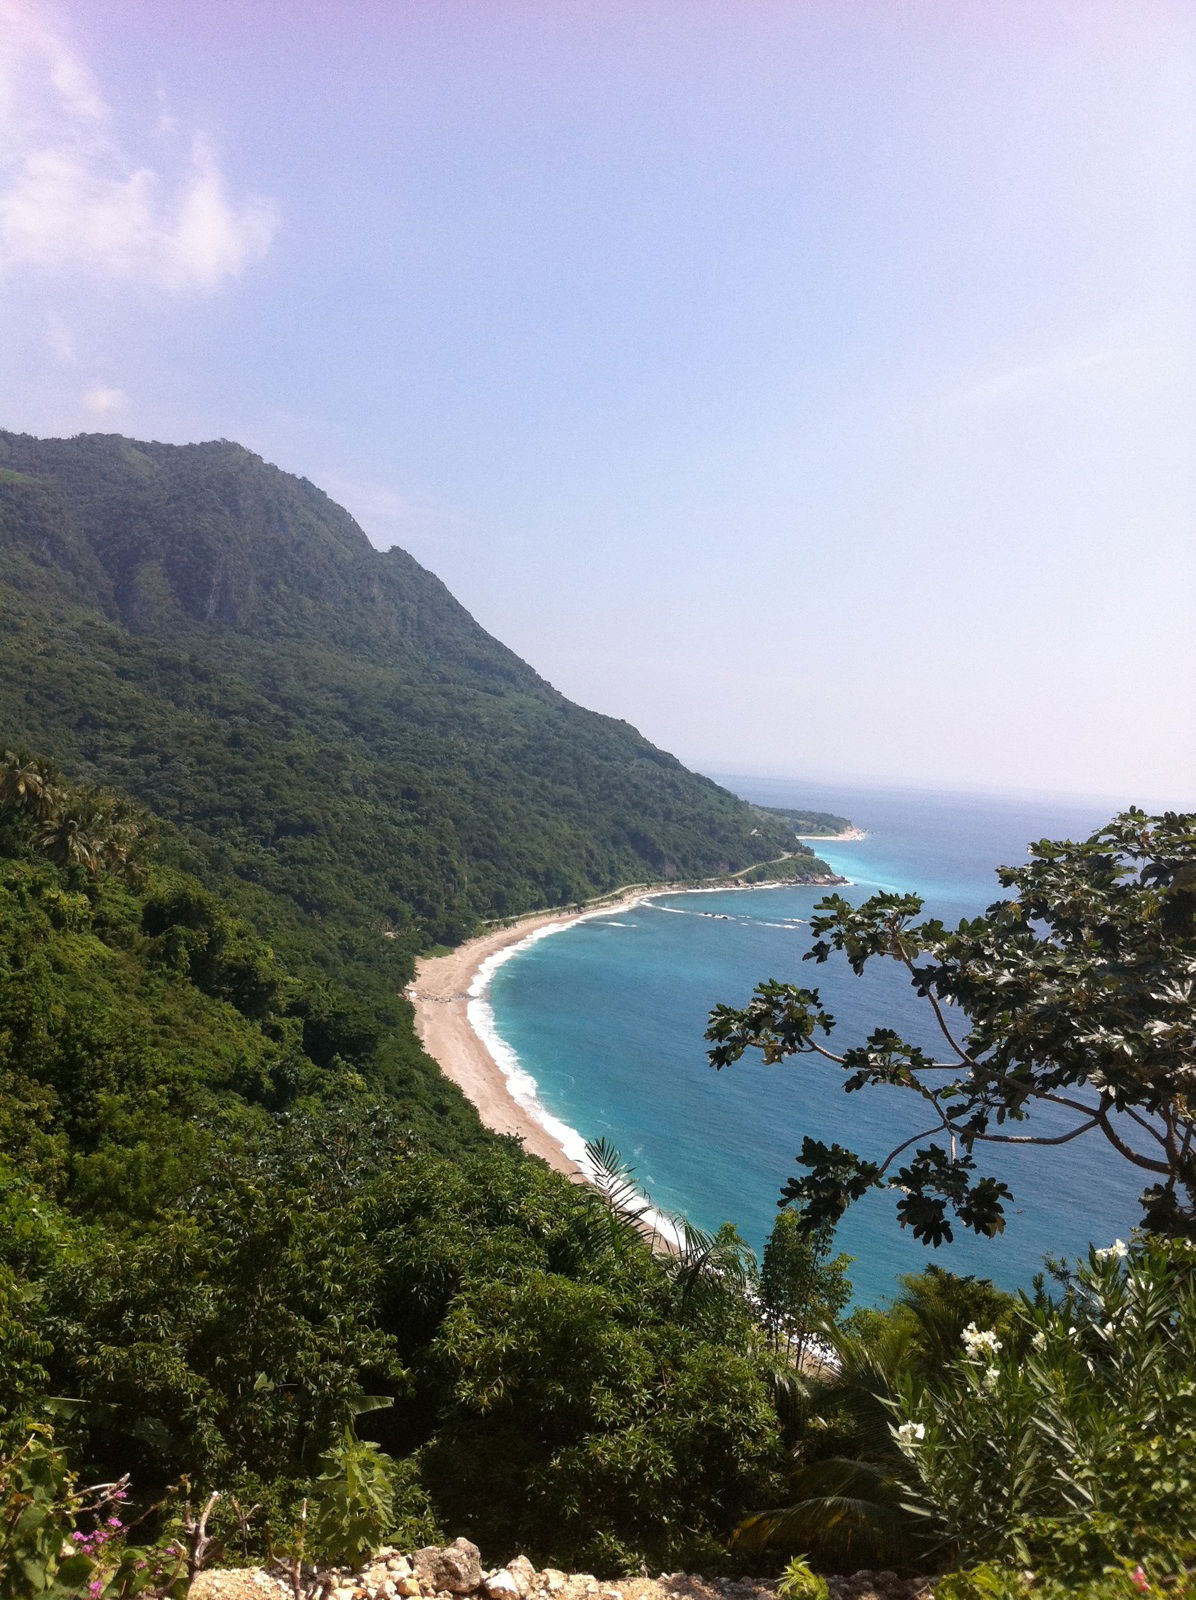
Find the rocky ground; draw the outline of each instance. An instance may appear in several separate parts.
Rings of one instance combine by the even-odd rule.
[[[503,1567],[485,1572],[476,1546],[460,1538],[449,1547],[422,1549],[408,1556],[394,1549],[381,1550],[362,1570],[305,1568],[300,1574],[280,1568],[212,1571],[199,1574],[190,1588],[189,1600],[345,1600],[568,1600],[777,1600],[776,1585],[758,1579],[709,1579],[681,1574],[604,1581],[587,1574],[569,1574],[551,1568],[538,1572],[526,1557],[518,1556]],[[827,1578],[831,1600],[929,1600],[933,1590],[929,1579],[903,1579],[891,1572],[861,1571],[853,1575]]]

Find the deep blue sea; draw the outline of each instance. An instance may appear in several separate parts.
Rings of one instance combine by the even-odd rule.
[[[754,1059],[717,1073],[707,1063],[703,1036],[708,1012],[717,1002],[745,1003],[757,981],[771,977],[817,987],[839,1022],[830,1047],[861,1042],[873,1026],[888,1025],[930,1048],[936,1039],[904,974],[892,964],[875,964],[862,979],[836,958],[821,967],[801,959],[811,940],[805,918],[828,890],[783,888],[663,895],[627,911],[591,918],[529,944],[491,970],[482,1024],[492,1026],[522,1099],[534,1098],[572,1143],[606,1136],[621,1151],[658,1207],[682,1212],[706,1228],[730,1219],[759,1250],[775,1218],[778,1193],[805,1133],[877,1156],[918,1127],[918,1103],[894,1089],[844,1095],[838,1068],[803,1061],[767,1068]],[[839,788],[774,780],[720,779],[758,803],[832,809],[867,831],[864,841],[814,846],[853,886],[840,892],[861,900],[881,886],[921,894],[930,913],[950,922],[978,913],[1002,894],[993,868],[1022,861],[1031,839],[1086,836],[1112,813],[1098,804]],[[1027,1286],[1045,1254],[1072,1254],[1129,1233],[1144,1180],[1097,1139],[1086,1136],[1065,1147],[982,1151],[981,1165],[1006,1179],[1015,1194],[1004,1236],[991,1241],[957,1231],[954,1244],[929,1251],[899,1227],[890,1195],[873,1195],[847,1213],[838,1244],[856,1258],[852,1278],[858,1303],[874,1303],[894,1291],[896,1275],[936,1261],[954,1271],[982,1274],[1007,1287]]]

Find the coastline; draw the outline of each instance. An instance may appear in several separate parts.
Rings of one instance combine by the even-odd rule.
[[[800,842],[815,844],[820,843],[858,842],[867,838],[866,831],[854,826],[835,834],[794,835]]]
[[[586,919],[626,909],[656,895],[792,887],[791,880],[780,879],[746,884],[737,880],[742,874],[695,884],[640,884],[603,897],[580,908],[535,912],[492,927],[443,955],[418,957],[413,980],[403,992],[413,1007],[416,1033],[424,1049],[473,1104],[487,1129],[521,1138],[525,1149],[567,1176],[586,1180],[588,1175],[552,1129],[555,1118],[537,1102],[532,1084],[528,1104],[516,1096],[513,1080],[519,1071],[505,1072],[470,1009],[481,1004],[495,963],[531,937],[554,933]],[[836,885],[849,881],[839,876],[809,880],[808,887]]]
[[[638,903],[651,891],[641,886],[604,900],[602,904],[582,912],[552,911],[533,913],[479,935],[444,955],[417,959],[414,981],[404,990],[414,1009],[416,1032],[425,1050],[474,1105],[485,1127],[521,1138],[526,1149],[569,1177],[585,1177],[581,1168],[533,1111],[515,1098],[508,1078],[470,1019],[469,1006],[480,995],[477,986],[484,964],[542,930],[558,931],[586,918],[623,909]]]

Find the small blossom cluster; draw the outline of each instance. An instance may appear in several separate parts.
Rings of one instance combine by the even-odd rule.
[[[71,1540],[80,1552],[89,1555],[95,1555],[106,1544],[124,1529],[124,1525],[118,1516],[110,1516],[95,1527],[92,1532],[86,1534],[77,1530],[71,1534]]]
[[[77,1529],[70,1536],[70,1540],[78,1553],[94,1558],[99,1556],[105,1545],[125,1531],[125,1525],[120,1517],[113,1512],[113,1506],[127,1499],[127,1492],[121,1487],[116,1487],[101,1500],[98,1507],[92,1507],[91,1515],[97,1515],[96,1525],[89,1534]],[[87,1591],[92,1600],[99,1600],[105,1586],[104,1578],[95,1575],[88,1584]],[[102,1519],[96,1514],[106,1509],[111,1513]]]
[[[978,1330],[972,1322],[963,1331],[961,1337],[968,1357],[995,1356],[1003,1346],[993,1330]]]
[[[897,1441],[903,1445],[910,1446],[922,1442],[925,1436],[925,1427],[921,1422],[906,1421],[895,1430]]]
[[[1100,1261],[1117,1260],[1123,1260],[1128,1256],[1129,1250],[1125,1242],[1118,1237],[1111,1246],[1095,1249],[1094,1254],[1096,1259]]]

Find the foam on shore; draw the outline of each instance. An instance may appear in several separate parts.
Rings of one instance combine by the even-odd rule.
[[[494,976],[500,966],[543,939],[603,913],[593,912],[536,929],[520,940],[491,954],[479,965],[468,988],[466,1014],[470,1026],[502,1073],[510,1096],[527,1114],[540,1124],[571,1161],[600,1189],[598,1174],[588,1156],[585,1136],[551,1112],[540,1100],[538,1083],[525,1067],[516,1051],[500,1034],[489,995]],[[672,1247],[680,1247],[681,1231],[673,1220],[649,1206],[647,1196],[642,1220]]]
[[[592,919],[609,917],[611,927],[635,926],[615,919],[621,913],[638,908],[676,914],[706,916],[715,915],[657,903],[664,896],[743,893],[769,888],[797,888],[818,886],[780,883],[733,884],[647,891],[630,902],[592,909],[540,927],[486,957],[475,970],[467,991],[466,1015],[468,1023],[503,1076],[508,1093],[524,1112],[539,1124],[564,1153],[597,1187],[602,1187],[586,1151],[586,1137],[547,1108],[540,1097],[537,1081],[499,1030],[489,993],[498,968],[541,940]],[[646,1195],[643,1220],[671,1246],[680,1247],[681,1231],[676,1221],[650,1206]],[[805,919],[795,918],[767,926],[798,927]]]

